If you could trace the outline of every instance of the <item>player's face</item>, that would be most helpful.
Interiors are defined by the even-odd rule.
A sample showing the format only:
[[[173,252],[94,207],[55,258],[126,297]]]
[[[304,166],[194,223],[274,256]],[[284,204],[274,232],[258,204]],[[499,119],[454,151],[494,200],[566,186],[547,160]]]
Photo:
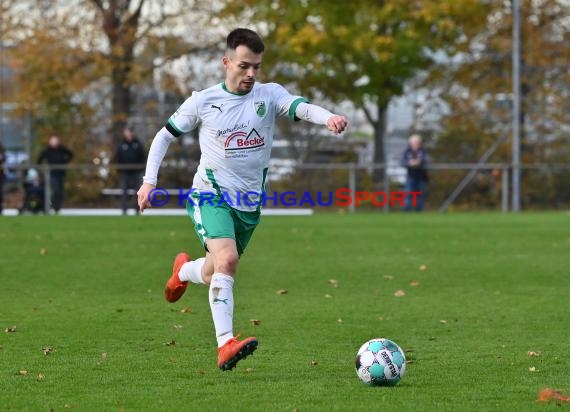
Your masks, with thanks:
[[[247,93],[253,88],[257,74],[261,66],[263,54],[256,54],[244,45],[239,45],[235,51],[229,49],[223,59],[223,63],[226,71],[226,86],[228,90],[234,93]]]

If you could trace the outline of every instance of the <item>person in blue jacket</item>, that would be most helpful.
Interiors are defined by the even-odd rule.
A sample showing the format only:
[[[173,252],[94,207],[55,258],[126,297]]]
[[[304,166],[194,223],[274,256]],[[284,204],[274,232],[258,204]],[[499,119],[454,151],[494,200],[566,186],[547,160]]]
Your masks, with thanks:
[[[424,206],[424,200],[429,181],[427,166],[429,162],[429,157],[422,145],[422,138],[417,134],[412,134],[408,140],[408,147],[404,152],[402,158],[401,165],[407,169],[407,175],[405,187],[406,197],[404,210],[409,211],[413,210],[418,211],[422,211]],[[410,192],[421,192],[421,194],[411,195]]]

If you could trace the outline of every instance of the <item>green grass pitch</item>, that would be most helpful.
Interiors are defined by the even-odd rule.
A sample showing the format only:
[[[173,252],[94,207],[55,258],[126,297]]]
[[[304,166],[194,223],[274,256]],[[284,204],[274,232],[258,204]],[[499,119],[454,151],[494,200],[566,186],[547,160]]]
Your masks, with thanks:
[[[185,296],[175,304],[166,303],[162,295],[175,253],[185,249],[195,256],[202,253],[188,217],[28,217],[0,218],[0,410],[15,411],[366,411],[370,410],[417,411],[524,411],[561,410],[555,403],[536,403],[539,389],[550,386],[570,396],[570,282],[570,213],[488,214],[377,214],[345,215],[321,214],[310,217],[264,217],[239,265],[235,289],[235,332],[260,338],[257,353],[241,362],[233,372],[220,372],[216,366],[216,347],[205,287],[190,286]],[[391,338],[405,350],[409,361],[406,374],[398,386],[391,388],[368,387],[357,380],[353,359],[362,342],[377,337]]]

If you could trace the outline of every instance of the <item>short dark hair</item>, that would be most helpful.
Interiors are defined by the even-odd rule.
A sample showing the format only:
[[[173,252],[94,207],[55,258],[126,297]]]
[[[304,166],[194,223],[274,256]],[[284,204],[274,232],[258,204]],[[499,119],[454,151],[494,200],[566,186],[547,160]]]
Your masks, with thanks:
[[[262,40],[258,34],[254,31],[249,29],[243,28],[238,28],[233,30],[228,34],[226,44],[227,42],[227,49],[236,50],[238,46],[243,45],[249,48],[253,53],[259,54],[264,51],[264,45]]]

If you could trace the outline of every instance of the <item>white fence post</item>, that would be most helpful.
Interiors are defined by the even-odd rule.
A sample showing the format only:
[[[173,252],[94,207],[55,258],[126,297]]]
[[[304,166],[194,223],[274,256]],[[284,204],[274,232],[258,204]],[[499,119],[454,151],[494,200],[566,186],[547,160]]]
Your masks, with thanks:
[[[354,194],[356,190],[356,168],[355,164],[350,164],[349,167],[349,182],[348,182],[350,193]],[[353,214],[354,212],[355,214],[355,203],[354,201],[350,203],[349,208],[349,213]]]
[[[501,170],[502,181],[501,194],[501,209],[503,213],[507,213],[509,210],[509,206],[508,202],[509,196],[509,169],[507,166],[503,166]]]
[[[46,215],[48,214],[50,210],[51,200],[51,185],[50,172],[50,168],[49,164],[45,164],[43,168],[44,188],[44,211]]]

